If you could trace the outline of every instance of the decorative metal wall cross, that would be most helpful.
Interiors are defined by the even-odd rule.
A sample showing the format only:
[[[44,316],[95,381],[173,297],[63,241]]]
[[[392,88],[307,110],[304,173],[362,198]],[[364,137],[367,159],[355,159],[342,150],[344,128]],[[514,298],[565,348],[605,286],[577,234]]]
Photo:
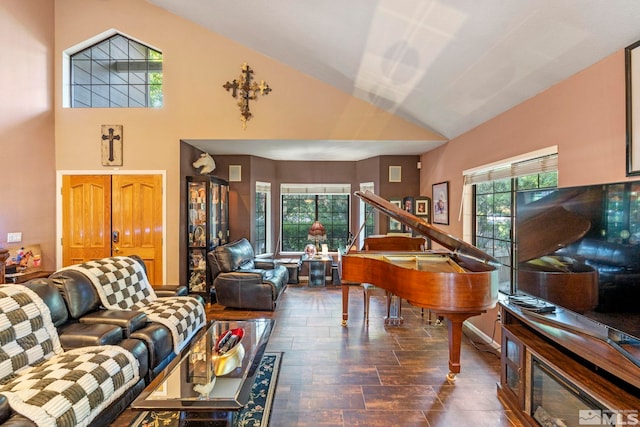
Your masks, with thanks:
[[[259,84],[254,80],[253,75],[254,72],[246,62],[241,67],[241,73],[238,79],[231,82],[227,81],[223,86],[227,91],[231,91],[232,96],[238,99],[237,105],[240,107],[241,115],[240,119],[243,123],[243,129],[246,129],[247,121],[253,116],[250,111],[249,100],[257,101],[259,95],[266,95],[273,90],[262,79]]]

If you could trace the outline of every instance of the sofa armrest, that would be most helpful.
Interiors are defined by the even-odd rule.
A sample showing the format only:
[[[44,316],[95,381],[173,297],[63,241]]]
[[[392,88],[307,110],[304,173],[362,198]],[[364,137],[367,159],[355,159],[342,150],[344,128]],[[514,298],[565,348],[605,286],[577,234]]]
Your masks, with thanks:
[[[24,416],[19,414],[15,412],[12,412],[10,417],[2,423],[2,427],[38,427],[37,424]]]
[[[254,259],[254,264],[256,269],[274,269],[277,264],[276,264],[275,260],[271,259],[263,259],[258,258]]]
[[[264,276],[264,270],[260,269],[247,269],[226,273],[220,273],[216,279],[216,281],[227,280],[244,281],[254,283],[262,283]]]
[[[7,419],[8,420],[12,413],[12,410],[9,404],[7,399],[4,395],[0,395],[0,423],[4,423]]]
[[[130,336],[131,333],[146,326],[148,319],[145,313],[138,311],[131,311],[109,310],[99,310],[85,315],[78,320],[82,323],[89,324],[106,324],[120,327],[125,338]]]
[[[178,285],[165,285],[160,287],[154,287],[154,291],[158,297],[186,296],[188,295],[188,289],[186,286]]]
[[[136,339],[131,339],[127,338],[118,344],[119,346],[132,353],[139,363],[139,373],[141,378],[145,378],[149,371],[149,359],[148,350],[144,342],[140,340]]]
[[[62,348],[66,351],[71,349],[90,346],[111,345],[117,345],[122,341],[123,337],[121,328],[113,325],[81,323],[71,323],[59,328],[59,337]]]

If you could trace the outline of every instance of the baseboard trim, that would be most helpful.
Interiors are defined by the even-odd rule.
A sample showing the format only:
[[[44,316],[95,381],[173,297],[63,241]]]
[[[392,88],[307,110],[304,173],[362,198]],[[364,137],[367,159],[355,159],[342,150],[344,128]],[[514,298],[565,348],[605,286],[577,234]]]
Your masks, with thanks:
[[[496,353],[496,354],[500,354],[501,350],[501,346],[500,343],[494,341],[491,337],[487,335],[470,322],[463,322],[463,330],[466,330],[469,334],[473,335],[475,339],[486,345],[490,346]],[[496,328],[500,326],[496,325]]]

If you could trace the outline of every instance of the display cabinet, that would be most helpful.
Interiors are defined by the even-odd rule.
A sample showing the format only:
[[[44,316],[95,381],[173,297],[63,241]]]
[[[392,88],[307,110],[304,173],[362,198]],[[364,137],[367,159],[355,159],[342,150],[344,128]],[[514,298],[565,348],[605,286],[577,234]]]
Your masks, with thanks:
[[[509,398],[515,402],[519,408],[524,408],[524,384],[522,376],[523,374],[522,368],[524,365],[524,348],[522,342],[505,327],[502,331],[501,364],[501,384],[503,392],[507,394]]]
[[[187,181],[187,233],[187,282],[190,292],[202,294],[207,300],[210,296],[211,280],[206,260],[206,254],[217,246],[228,242],[229,231],[228,222],[228,200],[229,186],[227,181],[211,176],[188,176]]]

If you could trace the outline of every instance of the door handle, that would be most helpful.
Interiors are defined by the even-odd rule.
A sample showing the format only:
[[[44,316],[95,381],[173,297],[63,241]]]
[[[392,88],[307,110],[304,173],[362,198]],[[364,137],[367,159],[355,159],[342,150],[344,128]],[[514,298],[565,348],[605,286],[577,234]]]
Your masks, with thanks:
[[[113,249],[113,252],[117,254],[117,253],[121,252],[120,251],[119,247],[115,246]]]

